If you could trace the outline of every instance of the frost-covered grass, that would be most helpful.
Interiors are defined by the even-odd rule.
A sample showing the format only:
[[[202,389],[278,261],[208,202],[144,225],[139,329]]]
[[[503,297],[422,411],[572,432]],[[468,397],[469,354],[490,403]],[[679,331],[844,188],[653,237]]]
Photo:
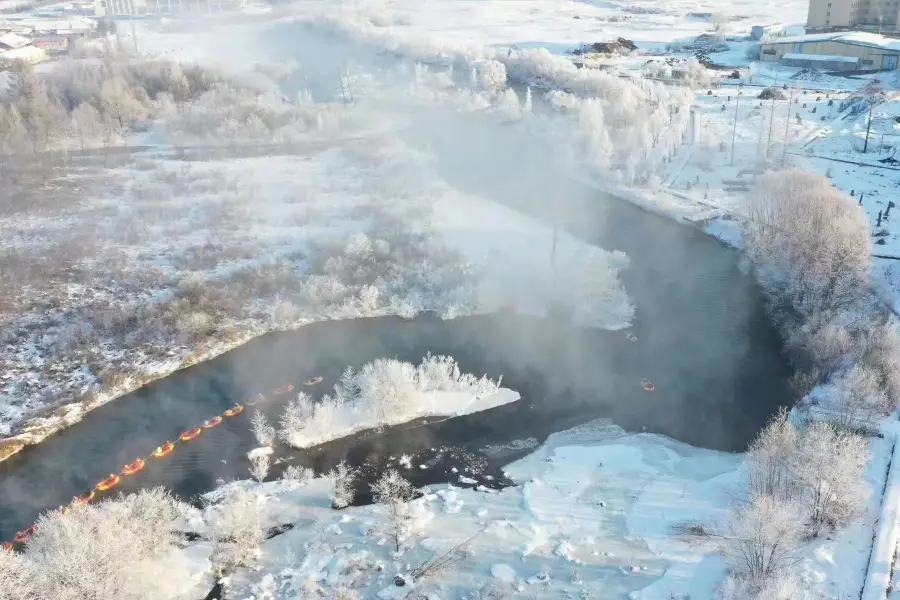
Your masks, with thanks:
[[[59,195],[33,211],[23,210],[5,217],[3,249],[11,284],[5,289],[2,426],[3,434],[45,406],[81,397],[83,405],[29,423],[31,441],[128,389],[220,352],[268,330],[293,327],[316,320],[395,314],[410,317],[427,310],[449,317],[511,305],[539,313],[558,300],[548,259],[554,235],[546,226],[447,186],[421,157],[389,133],[373,134],[364,126],[370,116],[364,114],[358,129],[344,122],[344,135],[325,139],[317,128],[306,146],[293,145],[286,156],[258,156],[182,161],[153,150],[116,167],[78,167],[53,185],[79,184],[82,193],[76,206]],[[619,329],[630,322],[633,310],[617,276],[628,260],[560,234],[558,241],[559,278],[566,282],[576,321],[586,325]]]
[[[462,373],[452,357],[427,355],[418,366],[394,359],[381,358],[366,364],[358,371],[348,368],[335,386],[332,394],[326,394],[316,402],[303,392],[288,404],[281,419],[280,438],[296,448],[307,448],[363,430],[400,424],[417,418],[440,416],[456,416],[478,412],[520,400],[519,394],[503,388],[485,376],[478,378],[471,374]]]

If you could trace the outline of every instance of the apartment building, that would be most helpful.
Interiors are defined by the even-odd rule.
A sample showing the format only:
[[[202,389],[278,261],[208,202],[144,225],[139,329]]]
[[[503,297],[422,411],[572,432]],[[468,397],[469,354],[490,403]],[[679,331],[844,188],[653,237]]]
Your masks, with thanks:
[[[892,32],[897,31],[900,24],[900,0],[810,0],[807,23],[807,33],[835,31],[853,29],[871,29],[879,32]]]

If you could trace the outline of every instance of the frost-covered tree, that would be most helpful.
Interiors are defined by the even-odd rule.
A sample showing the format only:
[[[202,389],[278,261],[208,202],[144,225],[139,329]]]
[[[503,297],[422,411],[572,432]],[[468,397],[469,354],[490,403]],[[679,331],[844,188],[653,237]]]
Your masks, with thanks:
[[[286,443],[290,443],[290,439],[293,434],[303,428],[306,423],[313,417],[314,409],[312,398],[304,392],[299,392],[296,397],[287,404],[281,417],[280,422],[279,437]]]
[[[506,67],[503,63],[496,60],[486,60],[481,64],[481,68],[478,74],[478,81],[481,88],[490,91],[500,91],[507,87],[507,71]]]
[[[791,563],[803,536],[803,512],[799,505],[793,502],[787,502],[765,495],[753,495],[748,503],[731,508],[729,530],[725,538],[727,556],[736,571],[757,589],[786,569]]]
[[[234,488],[227,493],[221,504],[212,508],[209,523],[213,544],[212,563],[220,575],[233,571],[235,568],[252,566],[266,537],[266,530],[262,506],[258,495],[244,488]]]
[[[89,142],[99,137],[103,127],[101,115],[90,103],[81,103],[72,113],[72,119],[74,127],[79,139],[82,150],[84,150]]]
[[[824,529],[843,526],[856,517],[863,508],[870,491],[865,483],[864,476],[869,455],[867,440],[863,437],[823,422],[814,422],[804,430],[799,449],[800,458],[797,462],[797,478],[804,491],[802,499],[812,530],[816,533]]]
[[[146,107],[135,97],[133,89],[122,76],[114,76],[103,83],[100,92],[103,111],[123,130],[132,126],[139,119],[146,115]]]
[[[796,498],[799,493],[796,471],[800,439],[800,433],[790,419],[790,413],[785,409],[781,409],[770,421],[750,446],[746,459],[751,493],[761,496],[767,496],[779,501],[790,501]]]
[[[832,391],[829,396],[829,413],[826,418],[841,429],[870,428],[877,418],[884,416],[893,410],[893,403],[889,401],[880,384],[878,373],[870,367],[857,364],[837,377]]]
[[[531,86],[526,87],[526,93],[523,106],[523,111],[527,113],[531,113],[533,109],[532,90]]]
[[[289,465],[284,471],[281,478],[287,481],[292,481],[300,483],[306,483],[314,478],[314,471],[311,469],[294,465]]]
[[[371,486],[374,500],[384,510],[388,523],[388,531],[394,543],[395,551],[399,552],[404,541],[408,534],[408,525],[409,515],[408,504],[415,496],[415,488],[394,469],[388,469],[376,483]]]
[[[900,400],[900,329],[895,321],[886,321],[882,323],[874,322],[863,329],[863,354],[860,359],[860,363],[870,369],[876,374],[881,388],[886,396],[886,408],[893,409]]]
[[[332,481],[332,490],[330,497],[333,507],[340,509],[348,506],[352,503],[355,496],[355,485],[356,471],[343,460],[328,474]]]
[[[745,231],[748,253],[756,268],[757,275],[771,300],[775,317],[790,330],[811,318],[828,321],[829,317],[850,309],[869,295],[869,276],[871,261],[871,243],[868,220],[862,209],[853,199],[834,189],[829,180],[816,174],[793,170],[770,173],[761,176],[749,205]]]
[[[275,429],[269,425],[267,418],[261,411],[256,410],[251,419],[251,429],[256,440],[260,446],[272,446],[275,436]]]
[[[270,466],[270,455],[264,452],[251,453],[249,458],[250,464],[250,475],[258,482],[262,483],[268,474]]]
[[[185,514],[189,509],[160,487],[94,505],[73,505],[68,515],[59,510],[46,513],[37,521],[38,529],[25,548],[22,558],[26,571],[31,574],[31,584],[39,593],[34,598],[52,598],[56,600],[101,600],[109,598],[110,590],[115,590],[115,597],[127,600],[154,598],[174,600],[181,597],[183,590],[191,587],[193,575],[177,549]]]
[[[4,600],[39,600],[38,590],[35,585],[35,574],[32,570],[35,564],[25,559],[22,555],[11,550],[0,549],[0,597]]]

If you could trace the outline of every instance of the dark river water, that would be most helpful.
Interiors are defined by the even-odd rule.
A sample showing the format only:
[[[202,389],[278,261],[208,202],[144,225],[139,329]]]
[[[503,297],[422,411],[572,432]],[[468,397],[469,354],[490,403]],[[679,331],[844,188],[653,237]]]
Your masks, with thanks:
[[[698,446],[729,451],[742,451],[777,407],[790,403],[789,368],[780,353],[781,342],[765,316],[759,290],[738,268],[739,254],[695,229],[641,210],[547,169],[528,166],[554,164],[555,148],[535,141],[521,126],[507,126],[473,116],[407,112],[410,126],[404,135],[410,144],[432,152],[436,167],[453,187],[479,194],[559,226],[574,235],[609,250],[623,250],[632,264],[621,276],[637,310],[631,340],[622,332],[576,330],[561,320],[531,318],[508,313],[443,321],[427,315],[408,321],[390,317],[312,324],[294,332],[268,334],[220,357],[160,380],[93,412],[80,423],[0,464],[0,540],[9,539],[42,511],[67,502],[107,475],[189,428],[262,390],[270,397],[257,407],[276,420],[284,397],[272,397],[267,391],[286,382],[296,385],[313,375],[325,377],[316,393],[327,391],[344,368],[385,356],[417,362],[428,352],[454,355],[464,371],[503,377],[503,384],[521,393],[522,401],[483,413],[339,441],[292,455],[294,462],[326,471],[343,457],[355,464],[383,462],[387,457],[408,454],[436,467],[412,470],[416,485],[447,480],[450,465],[480,462],[482,472],[492,472],[522,452],[497,453],[490,449],[528,438],[543,440],[548,434],[597,418],[608,418],[628,430],[658,432]],[[249,433],[249,410],[190,442],[178,445],[174,453],[162,460],[151,460],[144,471],[124,481],[121,491],[161,483],[187,499],[214,487],[218,479],[247,478],[246,452],[255,445]],[[655,384],[655,392],[644,391],[639,383],[646,378]]]

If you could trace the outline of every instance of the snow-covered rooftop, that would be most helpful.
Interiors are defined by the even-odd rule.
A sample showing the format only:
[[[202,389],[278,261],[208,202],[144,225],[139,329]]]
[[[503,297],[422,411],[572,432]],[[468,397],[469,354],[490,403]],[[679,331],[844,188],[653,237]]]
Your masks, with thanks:
[[[796,53],[787,53],[781,58],[791,60],[801,60],[825,62],[834,62],[857,63],[861,60],[857,57],[820,55]]]
[[[900,39],[888,37],[883,35],[866,32],[856,31],[854,32],[836,32],[785,37],[771,40],[768,44],[786,44],[829,41],[891,50],[900,52]]]
[[[28,38],[12,33],[8,33],[6,34],[0,35],[0,45],[4,46],[11,49],[16,49],[21,48],[30,44],[30,40]]]

